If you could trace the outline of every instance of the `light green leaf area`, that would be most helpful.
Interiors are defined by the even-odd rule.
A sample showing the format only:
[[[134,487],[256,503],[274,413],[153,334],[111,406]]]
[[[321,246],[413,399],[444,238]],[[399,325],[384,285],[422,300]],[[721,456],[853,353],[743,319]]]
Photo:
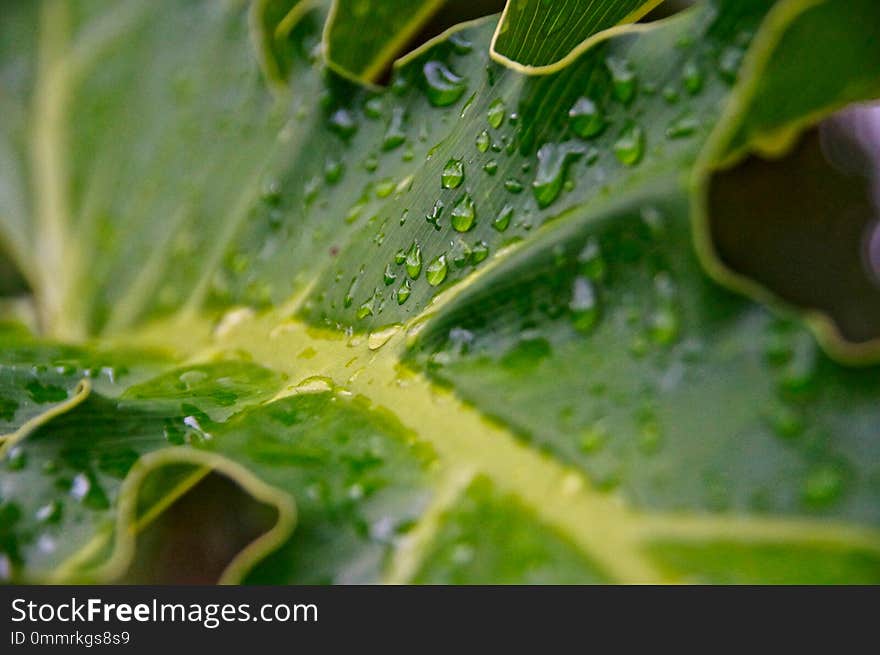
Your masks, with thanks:
[[[400,582],[880,582],[880,463],[877,367],[835,364],[792,311],[770,309],[722,288],[703,271],[712,261],[703,228],[702,186],[713,168],[761,134],[802,123],[844,102],[876,96],[869,71],[848,60],[816,70],[815,95],[786,107],[786,69],[772,62],[839,54],[835,44],[798,37],[817,23],[847,25],[849,9],[864,19],[850,26],[868,53],[876,30],[870,2],[711,1],[663,22],[616,30],[579,49],[568,29],[543,33],[535,56],[575,55],[535,76],[493,61],[490,46],[499,19],[489,17],[457,27],[397,61],[388,90],[358,84],[392,57],[413,27],[411,12],[388,10],[385,33],[356,28],[359,2],[115,2],[12,2],[0,28],[0,144],[0,243],[32,288],[39,336],[5,323],[0,338],[0,577],[15,581],[100,581],[117,579],[131,562],[137,534],[212,470],[227,476],[277,514],[276,525],[231,562],[222,580],[261,583]],[[579,41],[635,12],[635,3],[595,3]]]
[[[493,56],[502,62],[524,71],[545,73],[566,65],[591,45],[591,37],[605,30],[636,21],[664,0],[554,0],[509,0],[501,16],[492,44]]]

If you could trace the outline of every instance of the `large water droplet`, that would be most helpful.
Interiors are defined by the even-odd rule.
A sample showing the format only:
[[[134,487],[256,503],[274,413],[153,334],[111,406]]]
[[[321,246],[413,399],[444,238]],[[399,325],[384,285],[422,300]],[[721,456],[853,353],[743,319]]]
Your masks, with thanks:
[[[613,147],[615,155],[620,162],[627,166],[635,166],[640,162],[644,154],[645,142],[644,132],[640,126],[634,124],[627,127],[615,143]]]
[[[464,176],[464,166],[462,160],[453,158],[448,161],[444,167],[441,176],[441,184],[443,188],[452,189],[457,188],[463,180]]]
[[[539,163],[535,178],[532,184],[533,192],[538,205],[542,208],[547,207],[555,201],[562,189],[567,167],[571,162],[583,155],[585,149],[582,145],[572,142],[566,142],[559,144],[548,143],[542,146],[537,153]]]
[[[467,87],[465,80],[453,72],[443,63],[439,61],[428,61],[423,68],[423,72],[426,83],[426,93],[431,104],[435,106],[448,106],[460,99]]]
[[[475,222],[475,205],[470,195],[466,192],[456,203],[452,211],[451,218],[451,222],[454,229],[459,232],[465,232],[471,229]]]
[[[430,286],[437,286],[443,282],[447,276],[448,268],[445,254],[443,254],[434,259],[426,268],[426,279]]]
[[[505,111],[504,101],[499,98],[492,101],[489,106],[487,112],[487,120],[490,126],[496,129],[500,127],[504,121]]]
[[[604,116],[594,101],[585,97],[580,97],[571,108],[568,113],[571,123],[572,130],[581,138],[588,139],[596,136],[602,132],[605,126],[605,120]]]

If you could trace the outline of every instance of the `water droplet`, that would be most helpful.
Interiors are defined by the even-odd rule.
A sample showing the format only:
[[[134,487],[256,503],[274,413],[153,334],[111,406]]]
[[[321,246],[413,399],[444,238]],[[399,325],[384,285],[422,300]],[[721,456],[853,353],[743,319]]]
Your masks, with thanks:
[[[447,276],[448,268],[445,254],[443,254],[434,259],[426,268],[426,279],[430,286],[437,286],[443,282]]]
[[[611,75],[612,81],[612,89],[614,97],[620,102],[624,104],[629,104],[634,99],[637,89],[637,77],[629,62],[623,59],[615,57],[608,57],[606,60],[606,65]]]
[[[376,296],[375,293],[369,296],[358,308],[356,315],[358,319],[363,319],[374,314]]]
[[[19,471],[24,469],[27,464],[27,455],[25,451],[22,447],[18,446],[11,449],[8,454],[6,460],[6,466],[9,471]]]
[[[560,144],[549,143],[542,146],[537,153],[539,163],[535,178],[532,185],[534,195],[539,207],[545,208],[554,202],[562,190],[568,165],[583,155],[584,149],[582,145],[571,142],[565,142]]]
[[[596,136],[602,132],[605,127],[605,120],[604,116],[594,101],[585,97],[580,97],[571,108],[568,113],[571,123],[572,130],[581,138],[588,139]]]
[[[598,239],[590,237],[578,256],[579,269],[581,273],[591,280],[596,281],[603,279],[606,273],[606,265]]]
[[[487,152],[490,146],[491,141],[490,137],[487,131],[483,130],[477,137],[476,142],[476,146],[479,152],[483,153]]]
[[[464,168],[462,160],[453,158],[448,161],[444,167],[441,176],[441,184],[443,188],[450,189],[457,188],[463,180],[464,176]]]
[[[452,210],[451,219],[451,223],[454,229],[459,232],[465,232],[471,229],[475,222],[475,205],[470,195],[466,192],[456,203]]]
[[[393,180],[389,178],[380,181],[376,184],[375,191],[377,198],[384,199],[391,195],[395,188],[395,184]]]
[[[406,253],[404,249],[401,249],[396,252],[394,259],[395,264],[400,265],[404,263],[406,259]]]
[[[667,138],[674,139],[685,138],[692,135],[696,132],[700,125],[699,119],[693,114],[688,112],[679,116],[670,123],[665,131]]]
[[[495,160],[491,160],[483,166],[483,170],[489,175],[493,175],[497,172],[498,168],[498,164]]]
[[[492,128],[497,129],[502,125],[505,115],[505,106],[502,99],[499,98],[492,101],[489,106],[487,112],[487,121]]]
[[[327,159],[324,166],[324,178],[327,183],[331,185],[337,183],[341,178],[344,172],[344,166],[343,162],[333,159]]]
[[[498,215],[494,220],[492,224],[493,228],[500,232],[503,232],[507,230],[514,214],[514,209],[511,205],[507,204],[501,210]]]
[[[575,330],[588,334],[596,326],[599,316],[599,305],[595,287],[589,279],[578,275],[573,282],[571,299],[569,305]]]
[[[584,430],[581,434],[579,442],[580,450],[585,454],[591,454],[599,452],[604,446],[607,440],[608,436],[606,429],[599,423]]]
[[[471,252],[471,260],[474,265],[479,264],[487,258],[489,254],[489,249],[488,244],[484,241],[475,242]]]
[[[459,239],[453,244],[452,258],[453,264],[458,268],[464,268],[470,261],[472,253],[470,246]]]
[[[467,87],[465,80],[456,74],[440,61],[428,61],[423,68],[423,72],[426,83],[426,91],[430,103],[435,106],[448,106],[459,100],[464,93]]]
[[[421,271],[422,261],[421,248],[415,241],[406,255],[405,262],[406,271],[411,279],[417,279]]]
[[[430,212],[425,217],[428,223],[432,224],[436,230],[441,230],[439,221],[444,208],[444,203],[439,199],[435,201]]]
[[[206,372],[199,370],[189,370],[179,375],[179,381],[183,384],[186,389],[190,390],[200,383],[205,381],[208,377]]]
[[[685,64],[682,75],[682,79],[686,90],[692,95],[696,95],[703,89],[704,77],[699,65],[694,61],[690,61]]]
[[[731,84],[735,82],[744,56],[744,51],[740,47],[734,46],[729,46],[723,50],[719,58],[718,66],[722,78],[727,82]]]
[[[649,320],[649,337],[656,343],[660,345],[669,345],[676,341],[679,333],[680,325],[678,315],[671,305],[664,305],[656,310],[651,316]]]
[[[766,421],[776,435],[784,439],[790,439],[798,436],[803,433],[805,426],[804,421],[800,413],[790,406],[779,402],[776,402],[765,409],[763,414]]]
[[[63,511],[63,507],[62,503],[56,500],[57,501],[52,501],[40,507],[36,512],[35,517],[41,523],[57,523],[61,518]]]
[[[504,183],[505,188],[508,192],[516,194],[520,193],[524,189],[523,185],[520,181],[515,178],[508,178]]]
[[[635,166],[640,162],[644,154],[645,144],[645,139],[644,132],[640,126],[632,124],[624,131],[615,143],[613,147],[615,155],[620,162],[627,166]]]
[[[398,288],[397,292],[396,297],[398,305],[404,304],[411,295],[411,284],[409,278]]]
[[[839,465],[832,463],[824,463],[813,468],[808,475],[803,486],[802,496],[805,503],[810,506],[817,507],[827,506],[835,502],[843,492],[845,479],[844,472]]]
[[[346,109],[342,108],[337,110],[329,117],[330,129],[336,133],[344,139],[350,138],[357,130],[357,123],[352,113]]]
[[[364,105],[364,112],[366,116],[373,119],[377,119],[381,117],[383,113],[383,102],[381,97],[375,96],[367,100]]]
[[[397,278],[397,274],[393,269],[390,263],[386,265],[384,272],[384,282],[386,286],[391,285]]]
[[[382,149],[386,151],[392,150],[398,147],[406,141],[407,136],[403,126],[404,124],[405,113],[403,107],[394,107],[385,134],[383,138]]]
[[[468,54],[472,49],[472,44],[462,32],[456,32],[449,37],[448,41],[452,45],[455,52],[459,55]]]

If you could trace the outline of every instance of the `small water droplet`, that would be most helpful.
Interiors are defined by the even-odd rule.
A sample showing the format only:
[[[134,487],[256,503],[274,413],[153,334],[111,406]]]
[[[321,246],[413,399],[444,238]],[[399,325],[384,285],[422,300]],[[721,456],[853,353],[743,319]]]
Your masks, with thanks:
[[[443,282],[447,276],[448,268],[445,254],[442,254],[433,260],[426,268],[426,277],[427,281],[430,286],[437,286]]]
[[[435,230],[440,230],[440,220],[444,207],[444,203],[439,199],[437,199],[432,207],[431,211],[425,216],[427,222],[434,226]]]
[[[404,263],[406,259],[406,253],[404,249],[400,249],[395,253],[394,261],[396,265],[400,265]]]
[[[462,160],[451,158],[445,165],[441,175],[441,184],[443,188],[450,189],[457,188],[463,180],[464,176],[464,166]]]
[[[599,306],[597,294],[593,283],[585,277],[577,276],[573,282],[571,299],[569,305],[574,326],[579,331],[585,333],[591,332],[598,322],[599,314]]]
[[[785,439],[790,439],[798,436],[804,432],[805,424],[800,412],[788,405],[780,402],[775,402],[764,410],[763,415],[767,423],[778,437]]]
[[[494,220],[492,224],[493,228],[500,232],[506,231],[509,226],[514,214],[514,208],[507,203],[501,210],[498,215]]]
[[[63,511],[63,504],[56,500],[48,503],[40,507],[36,512],[35,517],[41,523],[57,523],[61,518]]]
[[[508,192],[516,194],[521,193],[524,187],[520,181],[515,178],[508,178],[504,183],[505,188]]]
[[[640,162],[644,154],[645,144],[645,139],[644,132],[640,126],[633,124],[627,127],[615,143],[613,147],[615,155],[620,162],[626,166],[635,166]]]
[[[356,315],[359,320],[374,315],[376,297],[374,292],[358,307]]]
[[[483,166],[483,170],[490,175],[495,175],[498,169],[498,165],[495,160],[491,160]]]
[[[602,132],[605,127],[605,120],[604,116],[594,101],[585,97],[580,97],[571,108],[568,113],[571,123],[572,130],[580,137],[586,139],[593,138]]]
[[[804,501],[807,505],[815,507],[824,507],[834,503],[842,494],[844,488],[845,478],[844,472],[840,466],[833,463],[824,463],[816,466],[809,472],[803,486],[802,495]]]
[[[391,285],[397,278],[397,274],[393,269],[390,263],[386,265],[384,272],[384,282],[386,285]]]
[[[474,226],[475,220],[475,205],[470,195],[466,192],[456,203],[452,210],[451,219],[451,223],[454,229],[459,232],[465,232],[469,230]]]
[[[590,237],[581,251],[578,256],[579,271],[588,278],[594,281],[598,281],[603,279],[606,273],[606,265],[598,239],[595,237]]]
[[[593,454],[602,450],[607,440],[608,436],[607,430],[600,424],[596,424],[584,430],[581,434],[579,442],[580,450],[585,454]]]
[[[325,161],[324,170],[324,178],[327,183],[331,185],[336,183],[341,179],[344,172],[344,165],[342,161],[329,158]]]
[[[9,471],[19,471],[24,469],[27,464],[27,455],[24,449],[20,446],[16,446],[9,451],[6,460],[6,466]]]
[[[700,126],[700,120],[693,114],[689,112],[679,116],[670,123],[667,128],[665,133],[667,138],[674,139],[685,138],[694,134]]]
[[[636,94],[637,88],[637,77],[629,62],[623,59],[616,57],[608,57],[606,60],[606,65],[611,75],[613,96],[620,102],[627,105],[632,102]]]
[[[689,61],[684,66],[682,74],[682,78],[685,89],[692,95],[696,95],[702,90],[704,81],[704,75],[698,63],[694,61]]]
[[[422,261],[421,249],[419,245],[414,242],[407,254],[405,260],[405,265],[407,273],[411,279],[417,279],[421,271]]]
[[[448,106],[459,100],[464,93],[467,87],[466,81],[451,70],[443,63],[439,61],[428,61],[423,68],[423,72],[426,85],[426,92],[430,103],[435,106]]]
[[[723,50],[719,58],[718,65],[721,76],[724,80],[730,84],[735,82],[744,56],[744,52],[742,48],[735,46],[729,46]]]
[[[490,136],[486,130],[484,130],[476,137],[476,146],[479,152],[483,153],[487,152],[490,146],[491,142]]]
[[[382,148],[385,151],[393,150],[403,144],[406,140],[407,136],[403,126],[404,126],[405,113],[403,107],[394,107],[383,139]]]
[[[350,138],[357,130],[358,126],[353,114],[347,109],[341,108],[332,113],[329,119],[330,129],[336,133],[344,139]]]
[[[475,243],[471,251],[471,260],[474,265],[479,264],[487,258],[489,254],[489,249],[488,244],[484,241],[480,241]]]
[[[565,142],[560,144],[549,143],[542,146],[537,153],[539,163],[535,178],[532,184],[533,194],[540,208],[545,208],[554,202],[563,188],[567,166],[583,155],[584,149],[582,145],[571,142]]]
[[[498,129],[503,123],[505,115],[505,106],[503,100],[499,98],[497,98],[490,103],[487,112],[487,120],[490,126],[495,129]]]
[[[397,289],[396,297],[398,305],[403,305],[411,295],[411,284],[409,278],[403,282],[403,284]]]

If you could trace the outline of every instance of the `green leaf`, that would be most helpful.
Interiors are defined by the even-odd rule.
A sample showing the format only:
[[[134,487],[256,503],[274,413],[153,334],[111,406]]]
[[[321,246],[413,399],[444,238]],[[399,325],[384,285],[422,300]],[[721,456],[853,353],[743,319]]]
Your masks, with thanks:
[[[533,74],[551,72],[570,63],[599,39],[593,38],[605,30],[637,21],[664,0],[610,0],[597,2],[593,0],[565,0],[550,2],[546,0],[509,0],[506,4],[491,44],[492,53],[496,60],[520,71]]]
[[[734,294],[703,271],[728,284],[707,242],[705,192],[711,175],[735,157],[814,121],[844,103],[880,96],[872,67],[839,50],[838,29],[868,58],[876,40],[875,2],[710,1],[663,22],[605,31],[643,3],[593,2],[582,27],[539,38],[515,20],[504,34],[527,69],[494,60],[491,45],[499,20],[489,17],[454,28],[396,61],[388,89],[366,86],[416,30],[414,16],[432,4],[382,5],[293,1],[12,2],[0,29],[0,107],[13,118],[0,126],[1,241],[33,290],[40,335],[4,324],[0,343],[0,576],[17,581],[117,580],[131,562],[137,534],[211,470],[230,477],[278,516],[275,526],[230,563],[223,580],[266,583],[389,582],[878,582],[880,573],[878,366],[846,367],[826,355],[797,312]],[[540,4],[513,2],[502,21],[534,13]],[[545,16],[565,19],[578,4],[555,3]],[[810,75],[811,91],[794,98],[788,90]],[[369,22],[355,22],[358,7],[371,7]],[[824,66],[800,68],[804,56]]]

